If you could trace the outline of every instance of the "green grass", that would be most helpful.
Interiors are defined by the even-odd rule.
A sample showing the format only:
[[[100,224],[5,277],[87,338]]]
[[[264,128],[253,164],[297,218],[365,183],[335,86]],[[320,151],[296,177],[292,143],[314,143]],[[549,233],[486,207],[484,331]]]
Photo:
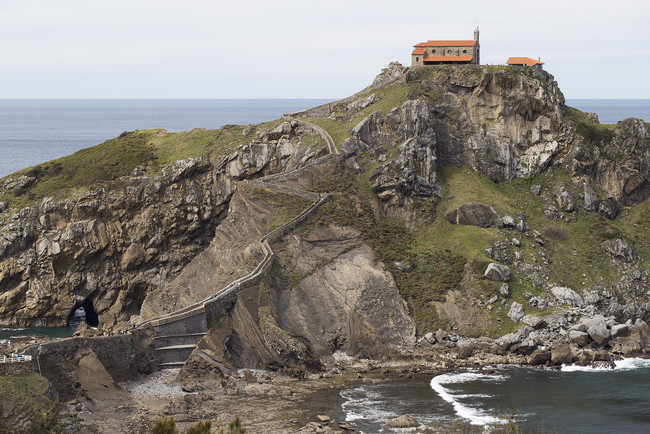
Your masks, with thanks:
[[[35,373],[22,375],[13,377],[0,377],[0,414],[5,411],[8,412],[13,409],[14,414],[23,415],[31,420],[31,428],[46,426],[51,429],[42,432],[58,432],[59,427],[56,418],[56,404],[45,396],[49,388],[49,384],[45,378]],[[0,431],[2,431],[2,425],[0,422]]]
[[[411,81],[411,82],[395,85],[369,93],[360,97],[366,97],[372,94],[376,94],[378,98],[376,102],[358,112],[348,119],[346,116],[346,107],[342,106],[337,106],[338,111],[324,117],[308,119],[309,121],[320,126],[330,134],[338,147],[344,141],[351,136],[351,131],[354,126],[371,114],[377,111],[381,111],[385,114],[394,108],[402,105],[405,101],[417,99],[436,101],[440,95],[428,84],[417,81]]]
[[[280,227],[289,222],[296,217],[311,205],[313,201],[291,194],[280,192],[270,189],[249,184],[245,186],[246,193],[252,200],[260,201],[271,207],[273,211],[264,229],[268,233]]]
[[[573,122],[576,132],[589,142],[598,143],[602,143],[610,141],[616,128],[616,124],[598,124],[591,121],[588,117],[586,113],[571,107],[565,105],[565,110],[566,116],[569,121]]]
[[[614,221],[606,220],[598,214],[578,210],[576,222],[553,222],[542,213],[545,202],[530,192],[530,187],[536,184],[543,185],[544,194],[556,191],[564,184],[575,198],[582,188],[572,185],[563,168],[554,168],[536,177],[496,184],[468,167],[457,167],[449,165],[439,170],[439,182],[443,185],[444,198],[422,205],[434,210],[437,218],[420,230],[411,230],[400,220],[376,216],[371,205],[375,200],[366,173],[355,176],[341,166],[322,178],[317,190],[335,192],[333,201],[321,207],[315,218],[298,230],[304,234],[319,223],[355,227],[362,232],[364,241],[372,248],[376,256],[394,276],[399,290],[416,322],[418,335],[450,325],[446,318],[440,318],[433,304],[443,300],[449,291],[459,289],[464,275],[469,279],[466,285],[470,290],[469,296],[487,299],[497,292],[501,284],[484,279],[483,272],[490,261],[483,251],[498,242],[518,238],[522,244],[520,248],[511,247],[512,255],[517,250],[524,256],[524,262],[542,266],[549,279],[537,284],[525,273],[511,266],[510,295],[507,305],[497,304],[489,314],[491,322],[475,332],[498,336],[513,331],[518,327],[506,315],[511,301],[522,303],[527,314],[545,314],[527,304],[524,295],[527,291],[539,296],[550,282],[577,290],[597,284],[616,284],[619,278],[617,270],[600,246],[604,240],[620,237],[628,240],[639,255],[647,260],[650,252],[649,198],[633,207],[628,215],[623,213]],[[516,230],[498,230],[494,227],[486,228],[449,224],[445,218],[446,213],[469,202],[491,205],[501,215],[515,216],[521,210],[532,229],[540,231],[547,245],[543,248],[539,247],[532,238]],[[397,261],[409,261],[414,268],[410,273],[402,272],[393,265]],[[549,265],[542,264],[541,251],[550,261]]]
[[[45,197],[60,199],[87,192],[90,189],[106,186],[112,188],[120,188],[119,179],[132,173],[138,165],[144,168],[149,176],[158,176],[163,167],[177,160],[193,157],[207,156],[212,153],[221,154],[231,153],[240,145],[248,143],[262,131],[267,131],[280,124],[282,119],[253,126],[225,126],[218,130],[210,130],[198,129],[176,133],[168,133],[160,129],[138,130],[122,134],[101,144],[78,151],[73,154],[22,170],[3,178],[0,183],[9,178],[15,179],[22,175],[37,178],[30,187],[17,191],[0,190],[0,201],[7,201],[11,207],[19,208],[38,203]],[[242,134],[247,127],[252,131],[247,137]]]

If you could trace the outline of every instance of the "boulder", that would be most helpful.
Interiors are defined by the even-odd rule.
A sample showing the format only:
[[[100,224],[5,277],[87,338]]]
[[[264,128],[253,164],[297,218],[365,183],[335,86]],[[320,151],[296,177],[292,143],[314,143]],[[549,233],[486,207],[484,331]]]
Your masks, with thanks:
[[[505,349],[507,349],[521,341],[521,338],[519,334],[515,333],[508,333],[498,338],[495,342],[497,345]]]
[[[617,239],[613,240],[609,240],[602,243],[601,247],[611,258],[623,261],[627,263],[634,263],[637,261],[638,257],[627,243],[621,239]]]
[[[588,333],[582,331],[574,330],[570,330],[568,334],[569,339],[573,342],[579,346],[584,346],[588,343],[589,337]]]
[[[551,351],[551,362],[556,365],[567,364],[572,363],[574,359],[574,355],[571,348],[569,344],[565,343],[561,343],[554,346]]]
[[[544,319],[537,316],[531,315],[525,315],[521,320],[523,323],[528,325],[534,328],[534,329],[538,329],[544,326],[546,323]]]
[[[420,425],[413,415],[403,415],[393,419],[388,420],[385,425],[391,428],[408,428],[417,427]]]
[[[599,202],[599,206],[598,210],[599,214],[608,219],[612,220],[616,217],[618,209],[617,203],[614,198],[608,197],[606,200]]]
[[[498,264],[494,263],[490,263],[487,267],[484,273],[485,277],[493,281],[500,281],[505,282],[510,279],[510,271],[507,265]]]
[[[437,341],[435,334],[431,332],[429,332],[424,335],[424,338],[429,344],[434,345]]]
[[[572,196],[565,189],[556,197],[556,201],[560,209],[566,212],[571,212],[575,211],[575,205]]]
[[[534,307],[540,310],[545,310],[548,306],[548,302],[544,299],[538,296],[532,296],[528,301],[529,304]]]
[[[516,221],[514,217],[507,215],[506,215],[502,217],[503,227],[505,228],[509,228],[511,229],[516,227]]]
[[[650,327],[646,322],[639,318],[634,323],[635,328],[639,329],[639,331],[646,335],[650,335]]]
[[[612,347],[612,352],[616,354],[621,354],[625,356],[637,356],[642,354],[645,347],[650,346],[650,342],[646,343],[639,329],[634,328],[634,329],[630,331],[629,336],[613,338],[607,343]]]
[[[525,232],[531,229],[530,228],[527,223],[526,225],[525,220],[519,220],[515,228],[519,231],[521,232]]]
[[[603,345],[610,338],[611,334],[606,322],[605,318],[601,315],[595,315],[594,317],[587,320],[583,321],[587,328],[587,332],[592,339],[599,345]]]
[[[507,315],[514,323],[518,322],[524,315],[523,307],[520,303],[514,302],[511,305],[511,306]]]
[[[368,96],[354,101],[348,105],[348,110],[361,110],[376,102],[378,98],[376,94],[372,94]]]
[[[442,342],[446,340],[449,340],[449,336],[446,331],[442,330],[443,329],[438,329],[435,334],[435,337],[438,342]]]
[[[344,157],[347,158],[369,149],[369,147],[367,144],[356,138],[352,137],[345,140],[340,146],[341,151]]]
[[[583,307],[584,303],[582,299],[576,292],[571,289],[566,287],[555,286],[551,288],[551,292],[558,301],[564,304],[569,304],[575,307]]]
[[[539,196],[540,195],[542,190],[542,186],[540,185],[532,185],[530,189],[531,193],[535,195],[535,196]]]
[[[492,207],[480,204],[466,204],[449,212],[446,216],[447,221],[453,224],[470,225],[485,228],[493,225],[498,217],[498,215]]]
[[[577,352],[574,358],[576,364],[583,366],[589,366],[596,359],[594,350],[590,348],[583,348]]]
[[[411,263],[407,261],[398,261],[400,262],[395,262],[394,264],[396,268],[403,272],[410,272],[414,269]]]
[[[582,332],[586,332],[586,330],[587,328],[585,324],[581,323],[571,326],[570,330],[574,330]]]
[[[630,333],[630,329],[628,325],[626,324],[618,324],[611,327],[611,338],[615,338],[624,337],[628,336]]]
[[[527,363],[532,366],[540,365],[544,364],[551,359],[551,352],[547,350],[543,350],[538,348],[529,355],[527,359]]]
[[[509,294],[509,286],[507,283],[503,283],[499,289],[499,294],[504,298],[508,298]]]
[[[595,191],[586,183],[584,185],[584,210],[591,212],[597,212],[599,208],[599,202],[598,197]]]
[[[516,347],[517,352],[523,355],[529,355],[533,353],[537,348],[537,343],[530,337],[529,337],[525,339]]]

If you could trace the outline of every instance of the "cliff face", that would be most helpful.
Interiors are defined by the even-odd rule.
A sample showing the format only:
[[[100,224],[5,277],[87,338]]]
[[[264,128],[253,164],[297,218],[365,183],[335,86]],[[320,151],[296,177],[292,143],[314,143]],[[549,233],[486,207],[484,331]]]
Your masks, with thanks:
[[[207,161],[192,159],[171,165],[157,180],[142,176],[127,177],[124,191],[97,190],[78,198],[56,201],[46,198],[37,206],[25,208],[10,218],[6,216],[3,231],[0,283],[2,287],[2,323],[6,325],[37,326],[65,326],[75,309],[88,298],[99,315],[101,328],[109,330],[128,321],[130,316],[139,314],[141,304],[148,292],[162,284],[178,272],[191,256],[199,252],[209,241],[209,233],[213,231],[232,194],[228,184],[213,174]]]
[[[645,121],[630,119],[610,128],[564,105],[564,98],[552,76],[540,70],[493,67],[426,67],[410,69],[393,64],[366,90],[350,98],[293,115],[302,119],[239,129],[230,149],[201,150],[158,171],[142,165],[101,188],[69,199],[38,198],[38,205],[18,209],[2,204],[2,237],[0,241],[0,325],[65,325],[74,309],[86,302],[98,312],[100,332],[117,332],[139,322],[195,304],[255,269],[266,254],[260,239],[310,206],[314,193],[331,194],[333,199],[308,220],[269,244],[274,253],[273,265],[260,283],[241,292],[232,306],[199,344],[203,355],[192,355],[192,364],[204,366],[210,358],[223,368],[291,366],[310,370],[339,351],[371,358],[413,349],[417,339],[440,328],[462,334],[499,336],[520,327],[524,314],[535,317],[572,309],[564,322],[601,312],[620,321],[648,318],[648,184],[650,132]],[[32,194],[44,180],[37,176],[12,178],[1,183],[5,197]],[[334,139],[342,154],[317,160],[329,151],[325,138],[312,124],[322,126]],[[552,288],[571,288],[582,301],[579,312]]]

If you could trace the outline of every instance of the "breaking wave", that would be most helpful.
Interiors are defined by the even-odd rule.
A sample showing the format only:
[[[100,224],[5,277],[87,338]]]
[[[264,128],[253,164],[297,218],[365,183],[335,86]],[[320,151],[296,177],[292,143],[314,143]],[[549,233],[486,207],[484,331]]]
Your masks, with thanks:
[[[446,374],[438,375],[431,380],[431,387],[444,400],[452,404],[454,410],[458,416],[469,421],[470,424],[475,425],[504,424],[507,420],[495,416],[480,408],[461,402],[463,400],[477,398],[489,397],[489,395],[481,394],[455,394],[447,385],[477,381],[484,382],[501,382],[506,378],[502,375],[465,372],[466,373]]]
[[[595,367],[589,366],[581,366],[573,364],[569,365],[563,365],[560,371],[567,372],[601,372],[624,371],[628,371],[647,368],[650,368],[650,359],[634,358],[627,358],[620,360],[614,361],[615,367],[599,366]]]

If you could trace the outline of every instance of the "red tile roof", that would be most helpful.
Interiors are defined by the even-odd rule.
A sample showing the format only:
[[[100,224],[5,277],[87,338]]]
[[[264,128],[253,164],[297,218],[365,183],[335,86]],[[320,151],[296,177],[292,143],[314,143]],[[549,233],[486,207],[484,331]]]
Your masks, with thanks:
[[[509,57],[508,61],[506,63],[510,65],[513,64],[517,64],[521,65],[522,64],[528,66],[534,66],[539,64],[543,65],[544,63],[540,61],[527,57]]]
[[[476,41],[470,40],[429,40],[429,41],[416,44],[414,47],[450,46],[474,46]]]
[[[426,57],[422,60],[425,62],[468,62],[472,60],[472,56],[428,56],[430,57]]]
[[[425,49],[423,48],[417,48],[411,53],[414,55],[424,55],[425,53]]]

